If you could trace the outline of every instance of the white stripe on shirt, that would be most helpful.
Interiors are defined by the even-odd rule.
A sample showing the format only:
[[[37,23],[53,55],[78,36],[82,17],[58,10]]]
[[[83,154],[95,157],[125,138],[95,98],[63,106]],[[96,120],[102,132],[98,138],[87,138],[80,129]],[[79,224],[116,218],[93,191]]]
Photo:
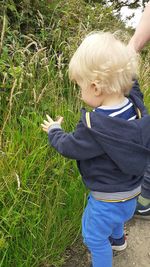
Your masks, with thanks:
[[[128,120],[128,121],[136,119],[137,115],[134,116],[129,119]]]
[[[134,105],[131,103],[119,111],[111,113],[109,116],[112,117],[118,116],[117,115],[122,113],[127,110]]]

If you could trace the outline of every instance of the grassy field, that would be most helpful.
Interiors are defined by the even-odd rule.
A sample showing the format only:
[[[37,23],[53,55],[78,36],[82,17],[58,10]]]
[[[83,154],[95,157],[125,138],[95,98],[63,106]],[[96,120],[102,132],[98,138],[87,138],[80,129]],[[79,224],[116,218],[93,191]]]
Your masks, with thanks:
[[[25,11],[23,14],[13,10],[14,6],[9,7],[1,16],[2,27],[0,49],[1,56],[0,63],[0,76],[1,80],[0,95],[0,123],[1,127],[0,142],[0,255],[0,267],[36,267],[61,266],[63,262],[63,254],[66,248],[76,240],[80,234],[80,220],[86,199],[86,191],[81,181],[75,162],[62,157],[49,147],[46,134],[41,131],[40,125],[46,114],[50,114],[54,119],[57,115],[61,115],[65,118],[63,126],[66,131],[72,131],[80,115],[80,109],[82,104],[79,99],[77,88],[70,84],[67,74],[67,66],[69,58],[81,38],[85,33],[95,29],[109,29],[111,25],[110,19],[113,23],[112,30],[118,29],[119,25],[124,25],[119,20],[113,17],[111,9],[107,9],[97,4],[94,8],[80,1],[66,1],[62,8],[61,4],[49,9],[50,14],[48,18],[38,10],[31,23],[31,18],[28,13],[28,23],[22,29],[27,17]],[[148,107],[150,98],[148,89],[149,81],[149,53],[140,71],[140,81],[145,94],[145,100]],[[17,21],[13,17],[15,12]]]
[[[76,239],[80,231],[79,224],[80,216],[84,205],[85,199],[84,189],[77,171],[75,162],[70,161],[61,157],[54,150],[49,148],[46,134],[41,131],[40,124],[47,113],[54,117],[60,114],[65,117],[64,128],[68,130],[73,130],[73,124],[77,121],[78,117],[74,112],[75,109],[79,114],[80,105],[78,100],[76,100],[74,91],[68,82],[58,81],[60,73],[54,74],[53,70],[55,66],[51,59],[48,63],[45,50],[40,48],[32,53],[21,47],[19,51],[15,49],[10,57],[6,56],[8,70],[7,75],[3,80],[3,90],[1,96],[2,106],[4,107],[1,111],[3,118],[1,137],[0,186],[1,223],[0,240],[1,257],[0,266],[37,266],[42,262],[48,262],[60,265],[61,263],[60,257],[68,244]],[[14,67],[13,62],[17,58],[18,62],[18,67]],[[9,94],[5,90],[8,81]],[[67,91],[65,96],[64,88]]]

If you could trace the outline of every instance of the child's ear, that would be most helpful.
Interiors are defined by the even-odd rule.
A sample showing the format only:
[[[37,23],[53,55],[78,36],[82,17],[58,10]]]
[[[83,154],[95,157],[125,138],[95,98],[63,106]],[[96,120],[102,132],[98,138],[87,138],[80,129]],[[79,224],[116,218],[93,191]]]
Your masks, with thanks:
[[[94,82],[91,84],[91,88],[93,91],[95,96],[100,96],[101,94],[101,90],[97,84],[98,83]]]

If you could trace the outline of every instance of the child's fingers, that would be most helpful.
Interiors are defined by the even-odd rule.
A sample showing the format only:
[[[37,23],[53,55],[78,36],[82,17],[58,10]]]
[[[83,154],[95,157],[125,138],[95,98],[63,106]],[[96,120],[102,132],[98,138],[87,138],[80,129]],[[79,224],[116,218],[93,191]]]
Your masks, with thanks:
[[[46,127],[42,124],[41,123],[42,129],[43,131],[48,132],[48,128]]]
[[[46,128],[45,124],[41,124],[42,128]]]
[[[53,122],[52,118],[47,114],[46,116],[48,120],[50,123]]]
[[[44,119],[44,124],[47,126],[51,123],[49,122],[45,120]]]
[[[57,120],[57,121],[60,125],[62,123],[64,118],[63,117],[59,117]]]

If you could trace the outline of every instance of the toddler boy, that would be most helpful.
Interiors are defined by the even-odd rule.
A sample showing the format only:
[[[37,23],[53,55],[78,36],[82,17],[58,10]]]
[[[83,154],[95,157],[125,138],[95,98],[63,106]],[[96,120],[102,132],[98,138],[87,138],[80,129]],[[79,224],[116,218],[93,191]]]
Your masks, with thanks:
[[[137,94],[132,93],[130,98],[128,96],[133,84],[132,78],[137,71],[137,55],[132,49],[121,42],[112,34],[107,32],[95,32],[86,37],[76,51],[71,60],[69,66],[69,78],[80,86],[82,100],[93,109],[89,112],[82,108],[81,119],[73,133],[67,133],[61,128],[62,116],[55,122],[49,115],[42,125],[43,130],[48,133],[49,142],[58,152],[66,157],[77,160],[77,164],[83,180],[86,186],[90,191],[88,198],[88,202],[83,215],[82,222],[82,231],[84,242],[91,253],[93,267],[112,267],[112,249],[121,250],[125,249],[127,245],[124,235],[124,223],[133,217],[136,205],[136,198],[140,194],[142,178],[147,166],[147,163],[150,159],[150,117],[145,114],[145,108],[141,99]]]

